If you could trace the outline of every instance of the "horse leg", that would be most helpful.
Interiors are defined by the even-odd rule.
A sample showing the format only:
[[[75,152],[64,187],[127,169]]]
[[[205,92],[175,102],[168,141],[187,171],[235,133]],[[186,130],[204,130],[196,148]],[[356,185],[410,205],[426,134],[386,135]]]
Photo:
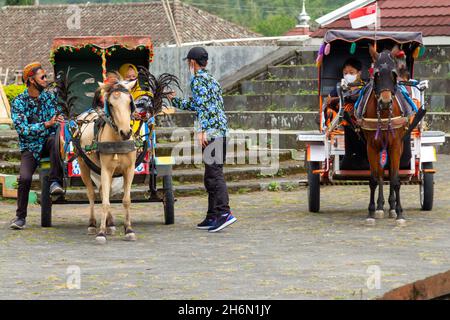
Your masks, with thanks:
[[[406,221],[403,215],[403,211],[400,200],[400,186],[401,188],[400,179],[397,173],[392,179],[394,184],[394,188],[396,197],[396,208],[395,208],[397,216],[396,219],[397,224],[401,226],[405,224]]]
[[[396,199],[395,195],[394,184],[392,178],[391,179],[390,184],[389,203],[389,208],[390,206],[389,213],[389,218],[396,218],[396,209],[395,211],[396,203]]]
[[[124,189],[123,204],[125,211],[125,236],[124,240],[129,241],[136,241],[136,235],[131,226],[130,205],[131,207],[131,188],[132,182],[134,175],[134,167],[129,168],[124,174]]]
[[[375,213],[375,217],[378,219],[380,219],[384,218],[384,205],[385,203],[383,190],[384,182],[383,176],[384,172],[383,173],[384,169],[380,167],[381,172],[383,172],[379,177],[378,180],[378,188],[379,186],[378,193],[377,208]]]
[[[100,244],[106,244],[106,222],[109,210],[110,210],[110,189],[112,181],[112,172],[108,172],[108,170],[102,168],[101,176],[102,192],[102,217],[101,221],[100,230],[96,237],[96,241]]]
[[[87,195],[89,202],[90,215],[89,222],[88,231],[88,235],[94,235],[96,234],[97,222],[95,216],[94,206],[95,202],[95,189],[93,185],[92,181],[90,177],[90,169],[86,166],[84,162],[80,161],[79,162],[82,180],[85,185],[87,189]]]
[[[378,184],[376,179],[374,175],[372,174],[370,178],[369,184],[370,186],[370,201],[368,209],[369,213],[367,218],[366,219],[366,223],[370,225],[376,224],[375,223],[375,192]]]
[[[106,225],[106,234],[109,235],[114,235],[116,231],[116,228],[114,218],[111,212],[111,210],[108,210]]]

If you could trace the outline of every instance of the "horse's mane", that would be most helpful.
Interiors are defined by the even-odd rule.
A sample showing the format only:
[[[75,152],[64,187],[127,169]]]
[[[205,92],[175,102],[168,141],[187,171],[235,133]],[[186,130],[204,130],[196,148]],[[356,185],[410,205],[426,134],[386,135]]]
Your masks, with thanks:
[[[97,88],[94,94],[92,105],[93,109],[103,106],[102,97],[105,96],[107,100],[109,97],[114,91],[126,89],[123,85],[118,82],[114,82],[114,83],[105,84],[104,86]]]

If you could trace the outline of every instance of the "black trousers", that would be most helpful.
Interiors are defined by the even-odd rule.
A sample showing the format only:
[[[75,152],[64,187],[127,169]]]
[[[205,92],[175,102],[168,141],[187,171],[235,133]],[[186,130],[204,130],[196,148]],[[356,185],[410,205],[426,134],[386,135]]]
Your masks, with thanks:
[[[229,196],[223,172],[223,168],[226,157],[226,138],[217,138],[211,140],[206,148],[203,149],[203,159],[205,166],[204,184],[208,194],[208,206],[207,217],[217,217],[222,214],[230,212],[229,201]]]
[[[18,192],[16,216],[20,218],[26,218],[29,197],[32,181],[32,177],[39,164],[30,151],[26,150],[21,153],[21,158],[20,173],[18,181]],[[45,142],[42,153],[42,157],[50,157],[51,166],[49,174],[49,182],[57,182],[61,183],[62,177],[62,169],[58,153],[59,151],[55,144],[55,136],[51,135]]]

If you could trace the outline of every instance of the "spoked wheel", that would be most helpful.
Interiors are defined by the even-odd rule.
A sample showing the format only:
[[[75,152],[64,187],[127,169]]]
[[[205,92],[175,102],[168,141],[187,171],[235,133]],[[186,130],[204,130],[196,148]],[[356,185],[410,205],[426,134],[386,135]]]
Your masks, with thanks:
[[[423,172],[422,170],[421,174],[420,193],[420,201],[422,210],[427,211],[431,211],[433,206],[434,190],[434,174],[429,172]],[[422,163],[422,169],[433,169],[433,162]]]
[[[163,182],[164,196],[163,200],[164,208],[164,212],[165,224],[168,225],[174,224],[174,202],[175,202],[173,189],[172,184],[172,176],[170,175],[165,175],[167,176],[163,176]]]
[[[313,170],[320,170],[320,162],[315,162],[307,161],[308,183],[308,204],[310,212],[319,212],[320,208],[320,174],[313,174]]]

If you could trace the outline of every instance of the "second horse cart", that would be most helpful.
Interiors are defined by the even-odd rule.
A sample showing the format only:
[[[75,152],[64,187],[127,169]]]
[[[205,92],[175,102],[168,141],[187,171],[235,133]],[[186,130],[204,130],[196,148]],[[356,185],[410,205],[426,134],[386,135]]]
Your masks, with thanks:
[[[344,106],[342,94],[339,97],[339,109],[332,123],[326,124],[325,117],[326,96],[335,88],[339,89],[339,83],[342,77],[342,66],[347,58],[354,57],[362,62],[362,78],[367,81],[370,79],[369,70],[372,62],[369,53],[368,46],[376,41],[379,48],[391,48],[396,44],[406,53],[406,65],[412,79],[414,75],[414,60],[424,51],[421,32],[388,32],[329,30],[325,35],[320,59],[321,63],[318,69],[319,85],[319,129],[315,131],[303,132],[298,136],[298,140],[304,143],[306,148],[305,160],[308,173],[308,206],[310,212],[318,212],[320,208],[320,190],[322,185],[335,185],[342,184],[367,182],[371,177],[368,160],[357,161],[343,165],[343,159],[351,142],[340,125],[344,119]],[[420,121],[419,125],[411,132],[410,138],[406,136],[400,168],[400,178],[402,184],[414,184],[419,185],[421,209],[426,210],[431,210],[433,206],[434,183],[433,178],[435,171],[433,163],[437,161],[436,146],[443,144],[445,140],[445,133],[438,131],[428,131],[424,121]],[[428,81],[423,79],[403,84],[414,88],[418,94],[418,108],[426,108],[425,91],[428,87]],[[389,174],[386,169],[385,175]]]

